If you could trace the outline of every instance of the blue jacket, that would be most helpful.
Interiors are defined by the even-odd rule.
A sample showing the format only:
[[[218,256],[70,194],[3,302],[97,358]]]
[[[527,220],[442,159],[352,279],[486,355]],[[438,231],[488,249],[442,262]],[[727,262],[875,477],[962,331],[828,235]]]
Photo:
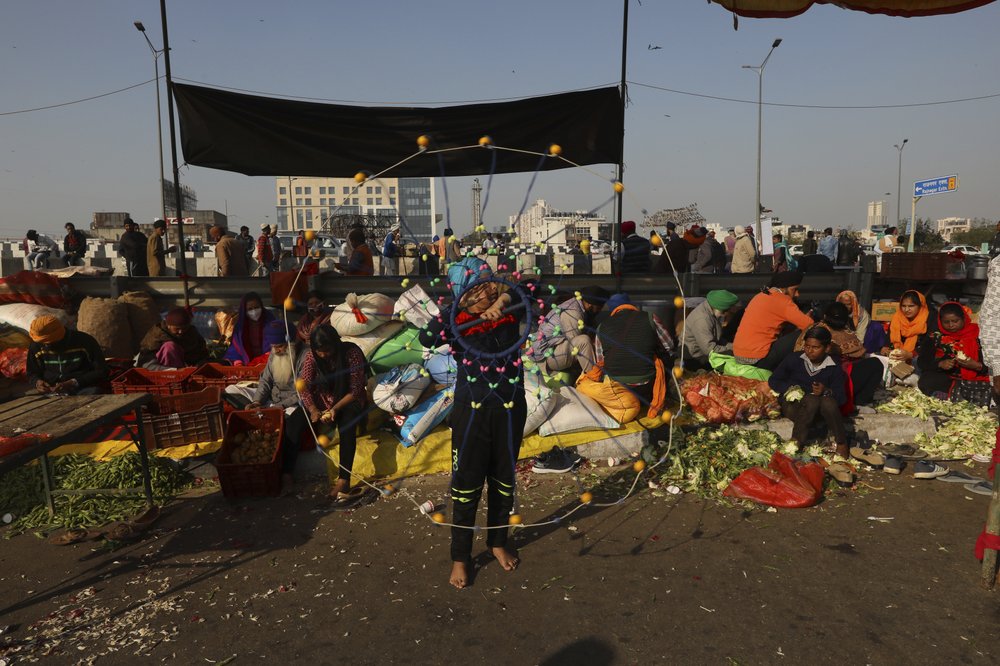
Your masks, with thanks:
[[[783,359],[768,381],[769,387],[782,396],[791,386],[800,386],[808,395],[811,391],[813,382],[818,382],[827,387],[831,392],[838,405],[844,405],[846,401],[846,376],[838,363],[828,356],[830,363],[825,365],[816,375],[811,376],[805,368],[804,354],[792,354]]]

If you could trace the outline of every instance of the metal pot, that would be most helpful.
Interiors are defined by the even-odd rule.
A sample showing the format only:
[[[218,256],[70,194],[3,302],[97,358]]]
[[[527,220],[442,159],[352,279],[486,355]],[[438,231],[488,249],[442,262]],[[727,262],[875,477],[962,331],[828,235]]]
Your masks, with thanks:
[[[965,261],[967,273],[967,279],[982,280],[986,280],[988,273],[988,267],[990,260],[990,256],[983,254],[971,254],[966,257]]]

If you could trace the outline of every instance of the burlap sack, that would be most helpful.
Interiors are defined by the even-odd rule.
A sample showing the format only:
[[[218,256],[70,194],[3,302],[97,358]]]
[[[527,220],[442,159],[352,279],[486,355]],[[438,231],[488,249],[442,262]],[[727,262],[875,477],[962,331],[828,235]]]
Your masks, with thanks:
[[[115,300],[109,299],[87,297],[81,303],[78,316],[77,329],[94,337],[108,358],[126,359],[132,357],[131,329],[128,325],[128,309],[126,305]]]
[[[118,298],[118,302],[124,304],[127,309],[127,315],[130,332],[130,339],[132,354],[138,353],[141,342],[150,329],[157,325],[160,320],[160,315],[152,296],[145,292],[137,291],[124,293]]]

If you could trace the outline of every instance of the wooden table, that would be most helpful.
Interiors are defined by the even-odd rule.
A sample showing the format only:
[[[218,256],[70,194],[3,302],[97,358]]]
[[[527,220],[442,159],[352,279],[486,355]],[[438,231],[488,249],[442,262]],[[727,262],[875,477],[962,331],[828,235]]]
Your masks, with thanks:
[[[0,475],[38,458],[42,471],[47,505],[51,515],[54,511],[53,494],[129,494],[143,492],[150,507],[153,503],[148,454],[143,439],[142,406],[151,402],[153,398],[148,392],[138,394],[71,396],[26,396],[0,405],[0,436],[7,437],[28,433],[51,436],[46,440],[0,458]],[[128,430],[139,451],[143,474],[143,491],[127,489],[53,490],[47,454],[60,446],[86,440],[97,426],[112,424],[124,424],[123,417],[132,411],[135,415],[135,422]]]

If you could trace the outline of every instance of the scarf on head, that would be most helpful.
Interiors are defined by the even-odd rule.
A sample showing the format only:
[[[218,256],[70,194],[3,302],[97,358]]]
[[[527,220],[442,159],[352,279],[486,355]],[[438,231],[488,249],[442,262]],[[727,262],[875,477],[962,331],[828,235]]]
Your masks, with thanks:
[[[655,376],[651,400],[647,413],[647,417],[651,419],[656,418],[662,413],[666,398],[666,391],[667,373],[663,361],[657,356],[654,357]],[[624,311],[638,311],[638,308],[631,304],[625,304],[617,306],[610,315],[613,317]]]
[[[980,344],[979,339],[980,329],[978,324],[972,323],[970,319],[971,312],[967,307],[961,306],[963,311],[963,326],[957,331],[947,333],[941,323],[941,315],[938,313],[939,343],[935,348],[935,358],[954,358],[956,353],[960,351],[972,360],[978,360],[980,356]],[[980,375],[972,369],[955,367],[961,379],[976,380]],[[956,303],[951,304],[960,305]]]
[[[890,341],[893,348],[905,350],[915,354],[918,336],[927,333],[927,323],[929,315],[929,311],[925,297],[920,292],[907,292],[903,295],[914,293],[919,297],[920,308],[916,316],[911,320],[907,319],[900,308],[893,316],[890,323]]]
[[[846,290],[839,293],[836,299],[838,302],[842,297],[846,297],[851,303],[849,309],[854,326],[854,331],[859,340],[864,342],[867,330],[871,322],[870,315],[866,309],[860,306],[857,296],[853,291]]]

